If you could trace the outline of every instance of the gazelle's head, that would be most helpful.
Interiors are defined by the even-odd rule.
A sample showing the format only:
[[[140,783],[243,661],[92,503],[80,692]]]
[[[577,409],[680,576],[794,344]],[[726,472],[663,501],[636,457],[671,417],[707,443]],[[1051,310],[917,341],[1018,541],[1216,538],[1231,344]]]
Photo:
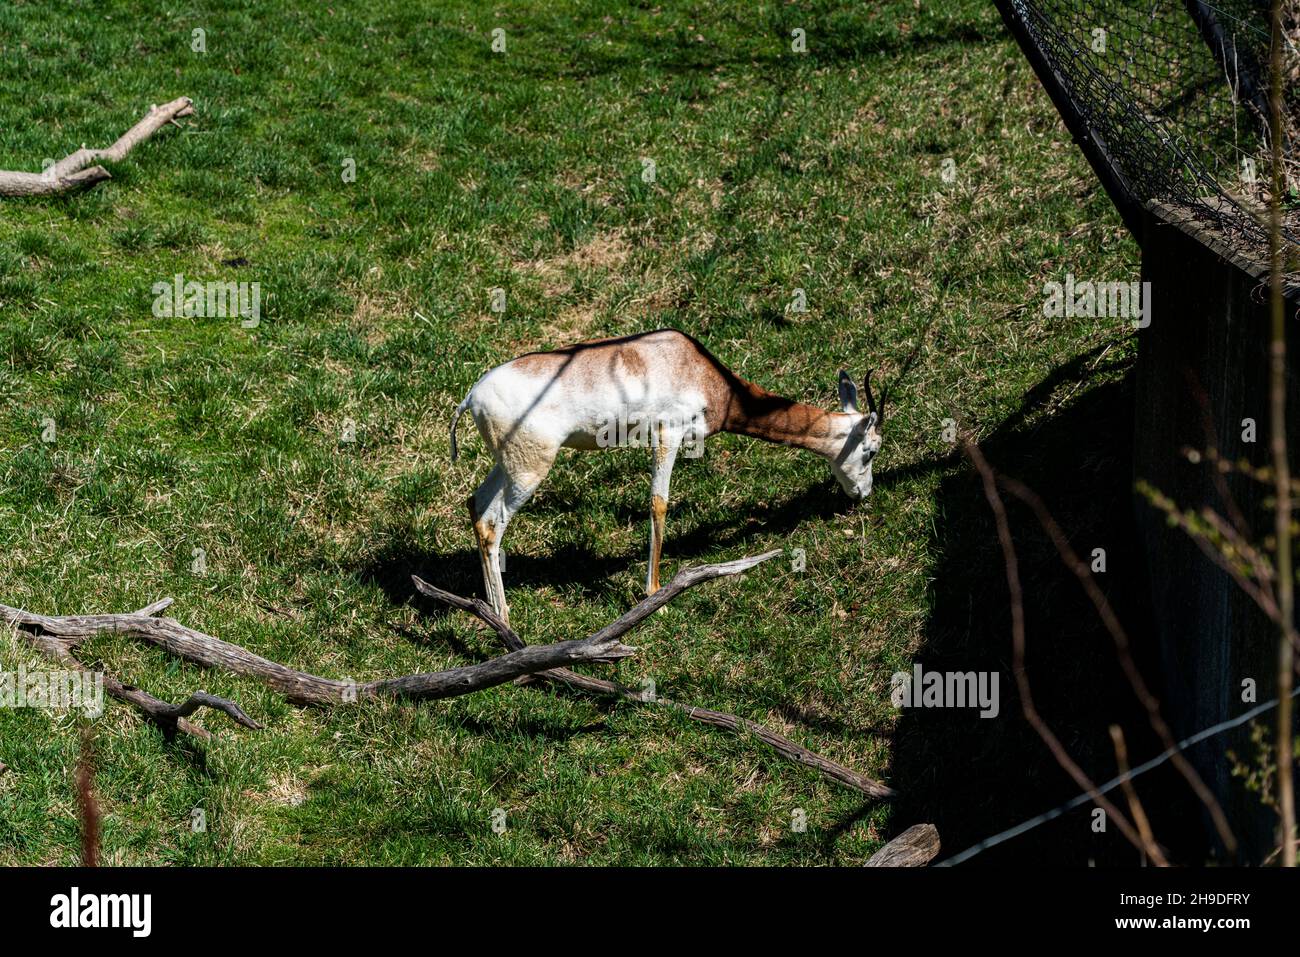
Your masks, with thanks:
[[[848,373],[842,370],[839,375],[839,394],[845,426],[841,447],[830,462],[833,473],[847,494],[860,502],[870,494],[873,483],[872,470],[874,459],[882,444],[881,428],[883,421],[884,393],[878,409],[871,390],[869,371],[863,382],[869,410],[864,414],[858,409],[858,390]]]

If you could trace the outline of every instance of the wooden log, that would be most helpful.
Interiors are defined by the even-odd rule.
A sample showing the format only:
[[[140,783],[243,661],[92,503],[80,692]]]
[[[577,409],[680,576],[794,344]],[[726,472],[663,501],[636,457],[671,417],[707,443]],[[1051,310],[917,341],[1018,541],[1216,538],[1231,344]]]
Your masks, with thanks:
[[[889,842],[872,856],[864,866],[871,867],[924,867],[937,856],[940,850],[940,841],[937,829],[933,824],[924,823],[912,826]]]

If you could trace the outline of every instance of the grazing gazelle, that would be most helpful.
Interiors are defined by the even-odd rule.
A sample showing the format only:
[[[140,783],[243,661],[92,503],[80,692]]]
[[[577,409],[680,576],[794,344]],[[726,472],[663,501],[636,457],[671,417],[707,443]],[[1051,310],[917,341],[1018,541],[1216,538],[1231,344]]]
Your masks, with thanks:
[[[839,372],[840,412],[829,412],[773,394],[735,375],[694,338],[670,328],[626,337],[586,342],[553,351],[525,354],[490,370],[477,381],[455,411],[450,428],[452,460],[457,458],[456,429],[460,415],[468,408],[496,464],[469,502],[489,602],[503,619],[509,615],[500,568],[500,546],[510,520],[545,479],[561,446],[586,450],[608,446],[634,444],[653,447],[651,529],[647,593],[657,592],[670,477],[679,448],[698,455],[705,438],[724,431],[808,449],[826,459],[845,492],[858,501],[871,492],[873,460],[881,445],[881,410],[876,409],[868,374],[864,384],[870,412],[859,412],[857,390],[847,372]]]

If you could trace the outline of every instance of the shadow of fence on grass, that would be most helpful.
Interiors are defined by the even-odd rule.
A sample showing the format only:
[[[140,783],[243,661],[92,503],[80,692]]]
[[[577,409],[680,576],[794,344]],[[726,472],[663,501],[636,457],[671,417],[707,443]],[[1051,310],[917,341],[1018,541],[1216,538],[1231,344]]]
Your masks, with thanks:
[[[1079,790],[1024,718],[1012,671],[1009,592],[993,516],[974,468],[965,465],[941,482],[937,511],[937,556],[924,644],[912,658],[926,670],[997,672],[1001,707],[997,717],[981,718],[977,709],[905,709],[893,738],[890,783],[902,793],[890,828],[897,832],[916,822],[934,822],[942,836],[944,858],[1073,797]],[[1023,480],[1041,495],[1081,557],[1105,549],[1106,570],[1097,579],[1132,636],[1136,664],[1159,695],[1157,652],[1148,616],[1145,560],[1136,537],[1132,487],[1132,377],[1087,388],[1091,364],[1087,355],[1062,366],[1027,395],[1021,410],[980,443],[996,470]],[[1038,710],[1085,772],[1100,782],[1117,772],[1108,726],[1122,726],[1133,765],[1161,749],[1121,670],[1112,640],[1077,582],[1029,510],[1012,501],[1007,507],[1025,592],[1027,674]],[[1093,830],[1093,805],[1086,805],[1028,834],[985,852],[978,863],[1029,865],[1135,865],[1140,857],[1112,823],[1103,834]],[[1160,842],[1195,855],[1199,806],[1186,784],[1168,768],[1143,778],[1137,788]],[[1064,408],[1033,420],[1032,413],[1059,389],[1077,391]]]

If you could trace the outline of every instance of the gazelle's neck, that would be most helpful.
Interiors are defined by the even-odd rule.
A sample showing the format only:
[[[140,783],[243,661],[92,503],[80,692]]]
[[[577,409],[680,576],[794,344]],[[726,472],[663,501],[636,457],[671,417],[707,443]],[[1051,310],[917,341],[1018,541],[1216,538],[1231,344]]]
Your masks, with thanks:
[[[734,389],[721,430],[757,438],[765,441],[804,448],[828,458],[836,456],[843,441],[844,428],[840,420],[848,417],[773,394],[751,383],[740,380]]]

